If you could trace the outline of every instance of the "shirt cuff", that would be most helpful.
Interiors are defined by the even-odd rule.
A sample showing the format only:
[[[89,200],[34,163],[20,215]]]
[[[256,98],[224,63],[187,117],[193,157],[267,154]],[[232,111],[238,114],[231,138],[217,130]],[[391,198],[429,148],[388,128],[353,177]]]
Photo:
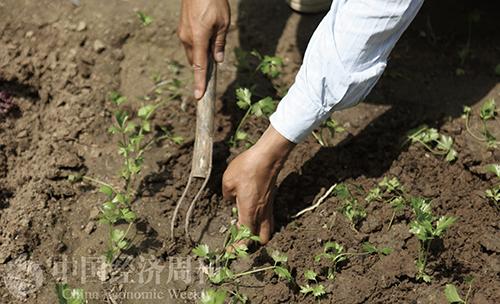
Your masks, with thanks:
[[[329,112],[325,112],[322,108],[315,104],[297,88],[295,83],[290,89],[286,96],[281,101],[278,106],[276,111],[270,116],[270,120],[272,127],[288,140],[295,143],[299,143],[305,139],[317,126],[329,116]]]

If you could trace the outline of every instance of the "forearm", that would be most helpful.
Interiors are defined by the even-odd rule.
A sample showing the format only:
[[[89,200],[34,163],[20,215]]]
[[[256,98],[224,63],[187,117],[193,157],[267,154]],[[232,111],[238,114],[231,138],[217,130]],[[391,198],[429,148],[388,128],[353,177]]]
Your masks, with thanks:
[[[346,2],[336,1],[315,32],[308,46],[304,60],[294,84],[279,105],[277,111],[271,117],[271,123],[276,130],[290,141],[297,143],[303,140],[316,127],[330,115],[332,111],[344,109],[354,105],[367,95],[385,69],[387,58],[390,52],[401,35],[413,19],[423,2],[422,0],[376,1],[351,0]]]

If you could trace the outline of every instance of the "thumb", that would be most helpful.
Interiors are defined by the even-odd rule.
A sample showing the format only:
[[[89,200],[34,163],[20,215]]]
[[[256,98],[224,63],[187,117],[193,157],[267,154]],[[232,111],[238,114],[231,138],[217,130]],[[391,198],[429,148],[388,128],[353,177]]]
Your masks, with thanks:
[[[226,38],[227,31],[225,30],[219,30],[219,31],[216,35],[214,41],[213,39],[213,44],[212,48],[213,52],[213,56],[216,62],[221,63],[224,61]]]
[[[206,81],[208,61],[208,48],[209,46],[208,39],[201,39],[193,44],[193,59],[194,81],[194,96],[197,100],[202,98],[206,88]]]

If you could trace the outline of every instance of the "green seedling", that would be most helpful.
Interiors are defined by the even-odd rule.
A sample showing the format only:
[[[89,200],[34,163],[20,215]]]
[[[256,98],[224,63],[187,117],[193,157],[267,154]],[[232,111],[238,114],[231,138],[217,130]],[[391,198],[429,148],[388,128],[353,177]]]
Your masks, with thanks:
[[[271,79],[275,79],[281,75],[281,71],[283,67],[283,58],[276,56],[262,55],[258,52],[254,50],[250,53],[256,57],[260,60],[260,62],[257,68],[263,74]]]
[[[254,141],[250,139],[249,135],[245,132],[242,129],[248,118],[252,115],[255,117],[263,117],[267,118],[276,110],[276,106],[277,102],[270,97],[266,97],[256,102],[252,102],[252,95],[251,91],[247,88],[240,88],[236,90],[237,105],[240,109],[245,110],[245,114],[239,123],[234,134],[229,141],[229,145],[233,147],[237,145],[238,142],[245,142],[249,145],[253,145]]]
[[[57,284],[56,287],[56,291],[58,299],[59,304],[84,304],[86,303],[85,294],[83,289],[76,288],[74,289],[69,287],[68,284]]]
[[[500,183],[499,183],[492,187],[492,188],[488,189],[485,191],[486,197],[490,199],[494,204],[496,208],[500,209]],[[497,179],[500,179],[500,164],[492,164],[485,166],[485,170],[488,172],[495,174]]]
[[[367,216],[365,209],[359,204],[357,199],[352,195],[346,184],[338,184],[333,193],[341,200],[343,205],[340,210],[345,217],[350,221],[354,230],[356,230],[356,226]]]
[[[318,283],[317,278],[317,274],[312,270],[306,270],[304,273],[304,277],[305,277],[307,281],[307,285],[300,286],[300,292],[307,295],[307,294],[311,293],[317,300],[326,294],[325,288],[323,284]],[[310,285],[313,281],[314,285]]]
[[[493,98],[485,101],[482,105],[480,109],[479,116],[481,120],[482,124],[482,130],[480,136],[470,129],[470,121],[472,113],[472,109],[468,106],[464,106],[463,111],[463,116],[465,120],[466,129],[469,134],[475,139],[481,142],[485,142],[488,148],[495,149],[498,147],[499,141],[497,141],[496,137],[491,133],[487,127],[487,121],[495,119],[498,114],[498,111],[496,107],[496,103]]]
[[[363,252],[357,253],[345,252],[344,247],[338,243],[334,242],[328,242],[324,244],[323,252],[315,256],[315,261],[318,262],[322,259],[326,259],[330,263],[327,274],[327,279],[331,280],[335,280],[336,275],[338,268],[339,263],[348,259],[353,256],[359,256],[372,254],[387,255],[391,253],[393,249],[385,247],[378,249],[373,245],[369,243],[364,243],[363,248]]]
[[[141,11],[139,11],[138,10],[137,15],[140,21],[143,26],[147,26],[151,24],[153,22],[153,18],[150,16]]]
[[[420,241],[420,247],[418,259],[416,261],[417,274],[416,277],[418,280],[422,280],[426,282],[431,282],[432,277],[425,272],[431,245],[434,239],[442,237],[447,230],[456,222],[457,218],[449,216],[442,216],[437,218],[432,214],[430,201],[422,198],[411,198],[411,205],[416,218],[410,223],[410,233],[414,234]]]
[[[202,304],[224,304],[227,297],[227,292],[222,290],[219,290],[210,289],[202,291],[201,296],[199,303]]]
[[[369,202],[376,200],[377,201],[381,201],[388,204],[392,207],[393,211],[387,230],[390,230],[394,221],[396,214],[402,212],[405,208],[407,204],[407,195],[404,188],[396,177],[389,179],[384,176],[383,180],[378,183],[378,187],[371,189],[368,195],[365,199]]]
[[[338,122],[331,118],[329,118],[320,126],[319,130],[315,131],[312,132],[313,137],[317,140],[320,145],[324,147],[327,147],[331,145],[325,136],[325,130],[327,130],[330,136],[328,138],[333,139],[336,133],[341,133],[345,131],[345,128],[341,126]]]
[[[407,136],[408,140],[412,143],[418,143],[422,145],[426,149],[435,155],[443,156],[446,161],[450,162],[454,161],[457,157],[457,152],[453,148],[453,140],[450,136],[439,134],[437,130],[433,128],[429,128],[427,125],[423,125],[410,131]]]
[[[466,277],[465,282],[469,284],[469,287],[466,295],[464,299],[462,299],[458,292],[456,287],[452,284],[447,284],[444,291],[447,300],[449,304],[469,304],[468,300],[472,290],[472,284],[474,280],[473,277],[469,276],[470,277]]]
[[[221,252],[212,251],[207,244],[200,244],[191,251],[205,262],[215,266],[216,270],[208,274],[208,278],[210,282],[216,285],[226,284],[231,284],[238,287],[239,278],[261,272],[272,270],[278,277],[291,282],[293,279],[286,265],[288,259],[286,255],[276,251],[272,252],[271,257],[275,263],[271,266],[259,267],[238,273],[234,273],[230,268],[231,262],[238,259],[248,257],[248,248],[246,243],[260,240],[258,236],[252,234],[249,228],[241,224],[239,228],[234,225],[231,225],[228,236],[224,243],[224,247]],[[229,292],[232,296],[233,300],[238,300],[241,304],[246,297],[237,291],[231,290]]]
[[[106,198],[100,209],[100,223],[108,226],[109,232],[108,248],[105,254],[107,263],[112,263],[120,252],[130,247],[130,242],[127,237],[134,222],[137,216],[132,210],[132,203],[136,198],[135,186],[138,177],[141,172],[144,161],[144,153],[151,145],[159,140],[167,138],[175,138],[170,133],[158,138],[154,138],[147,140],[146,136],[152,131],[151,122],[152,114],[164,103],[151,104],[147,104],[141,107],[137,112],[137,118],[133,121],[130,114],[119,107],[126,102],[126,98],[115,92],[110,94],[110,99],[116,107],[114,114],[114,124],[108,129],[109,133],[119,138],[117,149],[117,153],[121,156],[123,163],[118,175],[122,182],[119,187],[110,184],[88,176],[70,176],[69,178],[72,182],[83,180],[99,185],[99,190]],[[124,222],[128,224],[126,231],[115,227]]]

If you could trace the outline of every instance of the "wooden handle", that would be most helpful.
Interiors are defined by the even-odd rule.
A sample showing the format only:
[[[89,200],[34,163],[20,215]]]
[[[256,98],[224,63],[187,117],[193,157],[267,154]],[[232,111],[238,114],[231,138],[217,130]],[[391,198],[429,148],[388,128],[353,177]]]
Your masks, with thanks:
[[[213,147],[214,125],[215,107],[216,95],[216,83],[217,65],[212,62],[209,65],[207,73],[207,87],[204,95],[201,100],[198,101],[197,106],[196,129],[192,166],[192,176],[202,178],[207,178],[210,174],[212,163],[212,153]]]

